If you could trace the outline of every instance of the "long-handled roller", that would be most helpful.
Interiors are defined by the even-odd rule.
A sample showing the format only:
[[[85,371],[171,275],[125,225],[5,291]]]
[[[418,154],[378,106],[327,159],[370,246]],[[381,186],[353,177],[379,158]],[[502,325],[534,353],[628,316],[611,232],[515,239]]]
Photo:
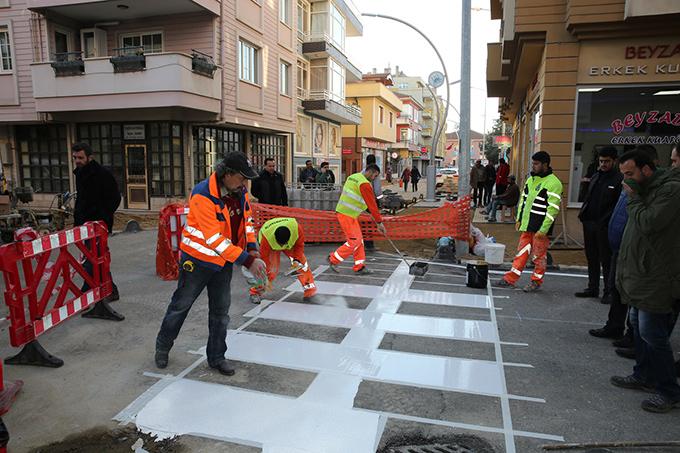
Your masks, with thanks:
[[[383,233],[385,237],[407,266],[409,266],[409,274],[416,276],[424,276],[428,269],[428,265],[426,262],[416,261],[410,264],[408,262],[404,256],[397,247],[396,245],[386,233]]]

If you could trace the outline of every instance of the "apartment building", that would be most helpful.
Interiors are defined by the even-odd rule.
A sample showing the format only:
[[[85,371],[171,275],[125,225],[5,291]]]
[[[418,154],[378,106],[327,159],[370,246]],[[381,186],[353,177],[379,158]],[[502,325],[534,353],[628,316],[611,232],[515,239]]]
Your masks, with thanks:
[[[643,143],[655,145],[663,164],[667,165],[672,144],[680,134],[680,41],[676,26],[680,18],[680,2],[671,0],[490,0],[491,18],[501,20],[500,42],[488,44],[487,79],[488,96],[501,97],[500,112],[513,127],[513,141],[509,156],[513,172],[520,176],[528,174],[531,154],[540,149],[552,154],[552,167],[565,186],[563,201],[567,209],[566,218],[569,233],[578,238],[581,230],[577,217],[589,178],[596,169],[597,151],[605,146],[615,146],[621,153]]]
[[[360,106],[362,113],[361,123],[357,125],[343,125],[342,130],[342,166],[344,175],[348,175],[361,171],[366,160],[366,156],[370,154],[375,155],[377,165],[381,168],[383,180],[388,171],[393,172],[390,155],[397,133],[397,121],[403,107],[401,100],[386,87],[392,85],[390,71],[383,73],[376,73],[364,74],[360,82],[347,84],[346,89],[347,100]]]
[[[419,144],[419,150],[411,155],[412,165],[417,167],[423,175],[426,169],[430,162],[430,153],[435,139],[434,135],[436,131],[437,121],[444,117],[444,104],[441,96],[437,95],[435,90],[430,87],[419,77],[410,77],[406,75],[397,66],[392,77],[394,83],[393,88],[396,91],[410,96],[418,102],[422,107],[421,136],[423,141]],[[446,123],[444,121],[444,126],[437,145],[435,159],[439,162],[443,161],[445,142]],[[427,152],[422,152],[423,146]]]
[[[205,178],[226,151],[244,150],[256,165],[262,165],[265,157],[275,157],[281,172],[291,179],[291,152],[296,118],[295,87],[296,37],[291,1],[235,0],[148,0],[142,1],[12,0],[0,7],[0,48],[3,54],[0,75],[0,145],[3,173],[13,186],[33,186],[38,201],[51,198],[51,194],[74,189],[69,148],[74,141],[87,141],[93,146],[97,160],[112,171],[123,194],[125,209],[156,209],[171,199],[185,197],[195,183]]]
[[[297,0],[297,42],[296,63],[297,69],[296,86],[297,104],[296,119],[297,123],[293,161],[296,177],[305,165],[305,161],[312,160],[317,167],[326,160],[340,182],[343,178],[342,157],[342,125],[361,125],[362,111],[356,102],[346,102],[346,84],[360,81],[363,73],[346,58],[345,41],[347,37],[362,36],[363,30],[359,13],[349,0]],[[286,2],[293,0],[280,0]]]
[[[460,138],[457,131],[445,134],[446,139],[443,166],[448,166],[457,167],[459,159],[459,148]],[[483,151],[484,134],[478,132],[470,129],[470,162],[473,163],[477,160],[485,160],[486,158]]]
[[[402,110],[397,119],[396,139],[390,154],[394,171],[400,176],[406,167],[413,167],[415,161],[416,165],[421,156],[427,154],[429,148],[424,145],[422,134],[422,124],[423,105],[411,95],[396,92],[395,93],[402,102],[403,106]]]

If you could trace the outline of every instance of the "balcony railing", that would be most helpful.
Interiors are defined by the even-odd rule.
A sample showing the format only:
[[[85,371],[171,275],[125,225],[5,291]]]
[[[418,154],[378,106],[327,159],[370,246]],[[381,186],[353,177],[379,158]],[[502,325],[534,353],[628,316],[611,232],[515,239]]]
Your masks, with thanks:
[[[332,101],[337,103],[345,107],[347,111],[355,115],[359,116],[363,115],[360,107],[356,105],[351,104],[347,104],[342,98],[332,93],[328,90],[310,90],[309,93],[308,100],[321,100]]]

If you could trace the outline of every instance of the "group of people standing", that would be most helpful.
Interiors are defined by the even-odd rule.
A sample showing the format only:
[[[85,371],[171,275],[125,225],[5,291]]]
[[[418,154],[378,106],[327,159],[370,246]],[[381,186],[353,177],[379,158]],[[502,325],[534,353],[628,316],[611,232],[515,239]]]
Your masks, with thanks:
[[[401,181],[405,192],[408,192],[409,181],[412,186],[412,191],[415,192],[418,190],[418,183],[422,176],[420,172],[417,167],[413,166],[412,168],[407,166],[403,171],[401,177]]]
[[[669,339],[677,321],[680,310],[680,241],[676,238],[680,226],[680,158],[677,145],[671,151],[671,169],[660,168],[657,150],[652,145],[642,145],[618,157],[615,147],[605,147],[598,152],[599,168],[590,180],[579,216],[582,223],[589,277],[587,287],[574,295],[581,298],[596,298],[609,305],[608,319],[603,327],[588,331],[594,337],[612,339],[616,354],[636,361],[632,374],[625,376],[612,376],[609,382],[621,388],[654,392],[652,396],[642,401],[641,408],[651,412],[667,412],[680,406],[680,387],[676,379],[680,372],[680,361],[675,362]],[[604,289],[600,300],[600,269],[602,273]]]

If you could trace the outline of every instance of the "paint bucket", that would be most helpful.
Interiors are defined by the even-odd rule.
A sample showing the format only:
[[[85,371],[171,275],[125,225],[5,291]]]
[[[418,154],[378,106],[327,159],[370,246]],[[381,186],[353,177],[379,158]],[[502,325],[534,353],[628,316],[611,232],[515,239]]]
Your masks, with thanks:
[[[505,250],[505,245],[496,243],[490,243],[486,244],[484,257],[486,262],[489,264],[498,265],[503,263],[504,256]]]
[[[409,267],[409,273],[410,275],[419,276],[424,276],[426,273],[428,269],[428,263],[420,262],[413,262]]]
[[[482,289],[487,287],[488,273],[488,264],[484,261],[481,260],[477,261],[471,261],[467,263],[467,269],[466,286],[473,288],[482,288]]]

